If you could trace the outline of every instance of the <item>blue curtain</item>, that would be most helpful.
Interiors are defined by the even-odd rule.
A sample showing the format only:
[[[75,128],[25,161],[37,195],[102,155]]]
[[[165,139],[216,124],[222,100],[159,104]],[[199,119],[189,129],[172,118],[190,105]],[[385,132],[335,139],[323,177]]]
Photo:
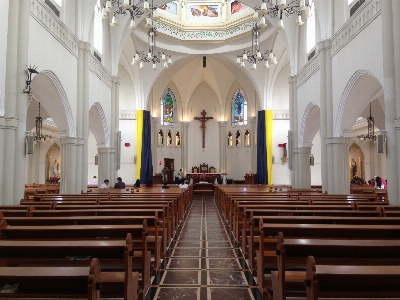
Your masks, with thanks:
[[[257,137],[257,184],[268,184],[268,175],[266,159],[266,126],[265,111],[263,110],[258,112]]]
[[[140,184],[147,184],[149,180],[153,180],[152,162],[151,139],[151,120],[149,111],[144,111],[143,122],[142,146],[142,155],[140,175]]]

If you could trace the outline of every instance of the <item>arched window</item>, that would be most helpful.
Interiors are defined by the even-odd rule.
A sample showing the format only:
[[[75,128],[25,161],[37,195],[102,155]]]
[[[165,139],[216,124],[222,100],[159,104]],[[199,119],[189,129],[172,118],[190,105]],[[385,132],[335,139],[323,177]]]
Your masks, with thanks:
[[[243,92],[239,89],[234,95],[232,103],[232,125],[246,125],[247,123],[247,101],[244,96]]]
[[[315,14],[314,5],[311,0],[309,3],[311,6],[312,17],[307,19],[307,28],[306,26],[307,32],[307,48],[306,50],[308,54],[312,49],[313,49],[316,44],[316,23]]]
[[[170,88],[167,88],[161,98],[161,124],[164,125],[168,125],[172,126],[176,124],[176,100],[174,95]]]
[[[101,55],[102,55],[103,45],[103,27],[101,13],[102,8],[100,0],[98,0],[95,6],[94,16],[93,37],[93,45],[97,52]]]

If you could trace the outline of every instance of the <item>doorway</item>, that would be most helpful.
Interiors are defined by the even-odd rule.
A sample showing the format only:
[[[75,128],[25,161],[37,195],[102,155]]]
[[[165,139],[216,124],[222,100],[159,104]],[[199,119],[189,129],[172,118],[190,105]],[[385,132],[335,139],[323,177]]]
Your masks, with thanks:
[[[165,176],[164,181],[165,179],[167,183],[174,183],[174,159],[168,158],[164,158],[164,169],[168,169],[169,170],[165,171],[164,178]]]

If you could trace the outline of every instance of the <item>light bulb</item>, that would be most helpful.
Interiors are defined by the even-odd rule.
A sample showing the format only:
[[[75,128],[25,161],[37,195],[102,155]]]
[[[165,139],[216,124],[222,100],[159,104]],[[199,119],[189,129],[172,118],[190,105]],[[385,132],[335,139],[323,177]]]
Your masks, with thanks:
[[[157,70],[157,67],[155,63],[153,63],[153,70]]]
[[[304,24],[304,22],[302,20],[301,15],[298,15],[298,16],[297,20],[295,24],[298,26],[300,26]]]
[[[106,3],[105,11],[106,10],[108,12],[113,12],[113,8],[112,4],[110,0],[108,0]]]
[[[133,57],[131,65],[136,65],[136,61],[137,62],[135,58],[136,57]]]
[[[236,63],[239,64],[241,63],[241,61],[240,57],[237,57]]]
[[[154,12],[153,10],[152,19],[155,20],[159,20],[160,18],[159,14],[157,10],[155,10]]]
[[[274,55],[273,64],[277,64],[278,62],[275,56]]]
[[[134,20],[131,20],[130,27],[131,30],[135,30],[136,28],[136,24]]]
[[[277,29],[280,30],[284,30],[285,28],[284,23],[283,25],[283,21],[281,18],[278,23]]]
[[[262,28],[267,26],[265,17],[261,17],[260,21],[259,22],[259,27]]]
[[[244,53],[243,56],[243,60],[247,60],[248,58],[246,53]]]
[[[119,26],[116,16],[115,15],[112,19],[112,23],[111,21],[110,26]]]
[[[166,59],[166,57],[164,53],[162,53],[161,58],[162,61],[165,61]]]
[[[256,70],[257,68],[256,63],[253,63],[251,70]]]
[[[149,51],[147,57],[150,58],[152,58],[152,53],[150,52]]]
[[[261,56],[261,52],[259,50],[257,53],[257,58],[259,58],[260,60]]]
[[[261,8],[260,9],[262,14],[266,14],[268,11],[267,4],[268,3],[264,2],[261,4]]]
[[[164,68],[168,68],[168,64],[165,60],[164,64]]]
[[[101,17],[104,19],[108,19],[109,17],[107,12],[105,8],[103,8],[101,13]]]
[[[122,7],[127,8],[125,9],[130,9],[131,8],[130,1],[131,0],[124,0],[124,4],[123,2]]]
[[[311,18],[313,15],[310,7],[308,5],[307,8],[305,16],[307,19]]]
[[[278,3],[278,8],[282,10],[283,9],[285,9],[287,7],[286,0],[279,0]]]
[[[245,62],[243,60],[241,63],[241,67],[245,68],[243,67],[245,67]]]
[[[150,6],[148,1],[144,1],[143,4],[143,8],[144,12],[150,12],[151,10],[150,11]]]
[[[140,62],[139,69],[143,69],[144,67],[144,63],[142,62]]]
[[[169,63],[167,64],[172,64],[172,59],[170,58],[168,58],[167,62]]]
[[[259,19],[258,12],[254,12],[253,17],[253,21],[257,22]]]
[[[145,27],[146,29],[150,29],[152,26],[152,20],[150,18],[146,18],[146,22]]]
[[[270,68],[270,66],[268,60],[267,60],[264,65],[265,68]]]
[[[305,1],[306,0],[300,0],[299,6],[299,10],[302,10],[300,11],[305,10],[306,10]]]

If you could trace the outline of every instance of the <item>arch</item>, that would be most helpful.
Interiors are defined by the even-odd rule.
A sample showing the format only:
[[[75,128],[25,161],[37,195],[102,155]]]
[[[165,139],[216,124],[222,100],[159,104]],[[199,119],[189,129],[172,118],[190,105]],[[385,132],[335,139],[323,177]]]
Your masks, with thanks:
[[[51,168],[53,164],[51,159],[54,152],[54,151],[58,150],[60,154],[60,148],[58,144],[54,143],[48,150],[45,157],[45,173],[46,177],[45,180],[47,180],[47,178],[54,176]],[[60,161],[59,162],[60,164]],[[59,173],[60,175],[60,172]]]
[[[31,84],[32,91],[35,97],[41,104],[53,119],[60,132],[66,132],[67,136],[72,137],[76,137],[76,131],[72,112],[67,95],[61,83],[56,75],[51,71],[45,70],[35,76]]]
[[[342,136],[344,131],[352,128],[355,122],[367,105],[376,98],[383,92],[382,86],[377,78],[368,71],[366,70],[357,70],[350,78],[343,92],[337,111],[336,120],[334,126],[334,137]]]
[[[300,128],[299,140],[298,141],[299,146],[310,146],[315,136],[320,129],[320,107],[313,102],[310,102],[307,106],[304,112]]]
[[[364,155],[362,149],[355,143],[353,143],[349,148],[349,153],[354,149],[355,150],[357,154],[357,158],[356,161],[358,165],[357,176],[361,178],[365,179]],[[350,166],[349,168],[349,170],[350,180],[352,177],[352,171]],[[349,154],[349,167],[351,163],[352,157],[351,158]]]
[[[105,114],[100,103],[96,101],[92,106],[89,111],[89,129],[93,134],[95,138],[98,147],[109,147],[110,140],[109,142],[110,137],[109,130]]]
[[[247,125],[247,117],[248,113],[247,106],[247,97],[246,97],[244,92],[240,89],[238,89],[234,94],[231,101],[231,122],[232,126],[237,125]]]

